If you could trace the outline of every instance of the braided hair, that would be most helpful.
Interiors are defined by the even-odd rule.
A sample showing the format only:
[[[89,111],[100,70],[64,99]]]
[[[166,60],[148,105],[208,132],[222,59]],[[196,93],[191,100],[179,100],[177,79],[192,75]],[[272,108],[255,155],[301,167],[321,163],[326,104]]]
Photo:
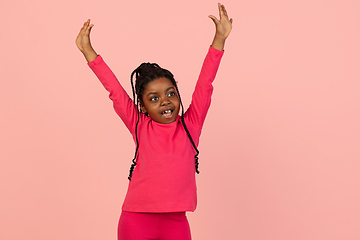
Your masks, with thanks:
[[[139,120],[139,111],[140,113],[139,104],[139,100],[142,105],[143,103],[143,95],[145,90],[145,86],[150,82],[158,78],[166,78],[170,80],[175,87],[178,94],[182,111],[181,116],[181,120],[184,128],[194,149],[195,149],[196,153],[194,157],[195,159],[195,170],[199,175],[198,164],[199,166],[198,160],[198,156],[199,152],[195,144],[185,123],[184,118],[184,108],[181,99],[177,84],[172,73],[166,69],[161,68],[158,64],[154,63],[143,63],[131,73],[130,79],[132,88],[133,96],[133,101],[137,108],[137,121],[135,129],[136,142],[136,146],[135,155],[132,161],[132,165],[131,165],[128,179],[131,180],[132,175],[136,164],[136,158],[138,151],[139,147],[139,143],[137,133],[138,126]],[[133,78],[134,74],[136,79],[135,84],[135,89],[134,87]],[[134,97],[136,92],[137,98]]]

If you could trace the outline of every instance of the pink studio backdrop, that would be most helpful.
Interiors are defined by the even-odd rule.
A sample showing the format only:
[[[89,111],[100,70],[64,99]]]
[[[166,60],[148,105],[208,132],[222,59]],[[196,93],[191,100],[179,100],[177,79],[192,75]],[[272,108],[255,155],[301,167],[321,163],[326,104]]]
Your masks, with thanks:
[[[223,1],[234,21],[233,30],[225,46],[225,53],[216,79],[213,100],[202,134],[200,146],[200,173],[197,177],[198,185],[198,209],[188,214],[194,240],[240,239],[253,240],[343,239],[350,240],[360,239],[360,126],[360,27],[360,5],[359,1],[285,0]],[[1,42],[0,129],[0,227],[0,239],[13,240],[27,239],[38,240],[116,239],[117,226],[121,206],[128,185],[127,177],[134,151],[134,145],[130,134],[114,111],[108,94],[88,67],[84,58],[75,46],[75,39],[84,21],[90,18],[95,25],[92,31],[92,42],[96,51],[101,54],[130,94],[130,73],[142,62],[151,61],[171,70],[177,79],[184,103],[188,106],[201,65],[214,34],[214,25],[207,15],[218,14],[216,1],[133,1],[95,0],[32,1],[0,1]]]

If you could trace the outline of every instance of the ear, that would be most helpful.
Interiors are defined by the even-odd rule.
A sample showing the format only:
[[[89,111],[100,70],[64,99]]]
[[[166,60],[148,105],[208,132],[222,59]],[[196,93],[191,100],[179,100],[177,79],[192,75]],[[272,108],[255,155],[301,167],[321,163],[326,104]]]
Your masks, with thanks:
[[[139,104],[140,106],[140,110],[145,114],[147,114],[147,111],[144,105],[140,102]]]

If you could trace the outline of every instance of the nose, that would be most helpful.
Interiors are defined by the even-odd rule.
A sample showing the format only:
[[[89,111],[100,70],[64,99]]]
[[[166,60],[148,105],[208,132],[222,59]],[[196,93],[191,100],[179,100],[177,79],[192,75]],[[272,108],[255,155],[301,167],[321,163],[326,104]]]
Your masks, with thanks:
[[[169,104],[170,104],[170,100],[166,98],[163,100],[162,99],[161,106],[165,106]]]

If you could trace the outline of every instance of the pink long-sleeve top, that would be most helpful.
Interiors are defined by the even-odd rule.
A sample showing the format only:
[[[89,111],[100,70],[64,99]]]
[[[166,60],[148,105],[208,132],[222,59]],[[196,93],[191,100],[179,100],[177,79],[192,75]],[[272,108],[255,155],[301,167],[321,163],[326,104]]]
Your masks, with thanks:
[[[141,112],[138,127],[138,134],[139,148],[136,160],[137,164],[133,173],[123,205],[121,210],[133,212],[169,212],[194,211],[197,204],[197,199],[195,175],[195,151],[182,124],[180,115],[174,122],[167,124],[162,124],[154,121]],[[202,67],[192,98],[191,103],[184,116],[185,122],[196,146],[198,146],[201,130],[210,105],[213,88],[212,83],[215,77],[224,52],[210,46]],[[99,54],[96,59],[88,64],[106,89],[110,93],[109,97],[113,102],[114,109],[126,125],[136,143],[135,130],[137,118],[137,107],[120,84],[116,77]]]

